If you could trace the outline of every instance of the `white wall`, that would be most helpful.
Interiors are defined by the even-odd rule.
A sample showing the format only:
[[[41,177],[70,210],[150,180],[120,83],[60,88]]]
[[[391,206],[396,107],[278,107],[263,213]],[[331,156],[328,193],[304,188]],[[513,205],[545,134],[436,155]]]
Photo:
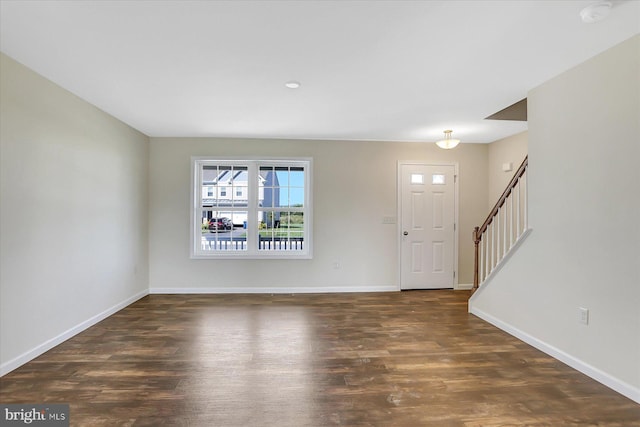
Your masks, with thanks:
[[[431,144],[382,142],[243,140],[176,138],[152,138],[150,153],[150,292],[220,289],[257,289],[290,288],[297,291],[308,289],[357,290],[398,289],[397,236],[396,225],[381,224],[383,216],[396,216],[397,160],[414,160],[459,162],[460,182],[460,284],[472,284],[473,248],[470,233],[487,212],[487,147],[483,144],[462,144],[454,150],[444,151]],[[309,260],[193,260],[189,258],[189,218],[190,156],[297,156],[312,157],[314,162],[314,258]],[[339,262],[341,269],[333,269],[333,262]]]
[[[533,232],[509,263],[472,298],[472,311],[499,324],[626,395],[640,402],[640,171],[638,164],[640,154],[640,35],[631,39],[534,89],[529,94],[529,166],[530,222]],[[579,306],[590,309],[589,325],[579,323]]]
[[[147,215],[148,138],[0,53],[0,112],[2,119],[0,135],[1,179],[0,198],[0,375],[15,368],[101,317],[145,294],[148,288]]]
[[[489,187],[488,191],[490,208],[494,206],[515,174],[528,152],[528,132],[524,132],[507,137],[491,143],[488,146],[488,183]],[[508,172],[503,171],[502,166],[506,163],[511,163],[513,169]]]

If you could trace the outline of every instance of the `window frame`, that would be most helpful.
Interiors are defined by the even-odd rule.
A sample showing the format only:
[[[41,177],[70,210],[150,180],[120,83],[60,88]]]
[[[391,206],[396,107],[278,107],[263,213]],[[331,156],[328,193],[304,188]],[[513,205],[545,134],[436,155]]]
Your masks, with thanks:
[[[312,259],[312,244],[313,216],[312,195],[313,159],[308,157],[283,158],[261,157],[243,157],[191,156],[191,174],[190,229],[190,258],[195,259]],[[272,209],[260,206],[258,178],[261,167],[302,167],[304,171],[304,195],[303,208],[294,208],[302,213],[304,218],[303,237],[303,250],[259,250],[259,235],[260,229],[258,221],[247,221],[246,250],[229,250],[219,251],[202,249],[202,191],[203,185],[201,172],[204,166],[246,166],[248,174],[247,201],[247,218],[256,218],[259,212]],[[281,207],[283,211],[291,208]]]

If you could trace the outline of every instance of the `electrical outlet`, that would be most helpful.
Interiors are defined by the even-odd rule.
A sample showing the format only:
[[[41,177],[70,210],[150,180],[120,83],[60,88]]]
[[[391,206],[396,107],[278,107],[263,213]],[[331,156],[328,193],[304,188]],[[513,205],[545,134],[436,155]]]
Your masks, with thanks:
[[[332,263],[334,269],[340,269],[341,267],[340,262],[336,261],[334,261],[333,264]]]
[[[579,310],[579,319],[580,323],[587,325],[588,325],[589,321],[589,310],[586,308],[580,307]]]

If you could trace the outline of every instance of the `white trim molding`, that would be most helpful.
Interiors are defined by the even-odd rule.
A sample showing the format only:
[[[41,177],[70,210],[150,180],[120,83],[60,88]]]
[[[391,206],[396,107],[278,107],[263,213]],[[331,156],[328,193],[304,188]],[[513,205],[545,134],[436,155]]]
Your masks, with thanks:
[[[149,294],[148,290],[146,289],[138,293],[92,317],[39,345],[15,358],[8,361],[0,365],[0,377],[16,369],[76,335],[114,314],[133,303]]]
[[[149,293],[152,294],[293,294],[316,293],[353,293],[376,292],[398,292],[397,285],[386,285],[384,286],[343,286],[321,287],[253,287],[249,286],[241,287],[194,287],[150,288]]]
[[[542,341],[523,331],[477,308],[473,307],[470,300],[470,305],[469,312],[526,343],[588,376],[593,379],[636,402],[640,404],[640,389],[617,378],[547,343]]]

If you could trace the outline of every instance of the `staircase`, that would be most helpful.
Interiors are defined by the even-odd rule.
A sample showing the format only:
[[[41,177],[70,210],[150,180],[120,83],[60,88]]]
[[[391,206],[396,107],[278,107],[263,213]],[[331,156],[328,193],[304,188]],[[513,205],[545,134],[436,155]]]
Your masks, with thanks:
[[[472,292],[474,292],[496,273],[530,231],[528,227],[527,210],[527,177],[528,155],[518,169],[495,205],[482,225],[474,228],[473,235],[475,249],[474,260],[474,280]]]

